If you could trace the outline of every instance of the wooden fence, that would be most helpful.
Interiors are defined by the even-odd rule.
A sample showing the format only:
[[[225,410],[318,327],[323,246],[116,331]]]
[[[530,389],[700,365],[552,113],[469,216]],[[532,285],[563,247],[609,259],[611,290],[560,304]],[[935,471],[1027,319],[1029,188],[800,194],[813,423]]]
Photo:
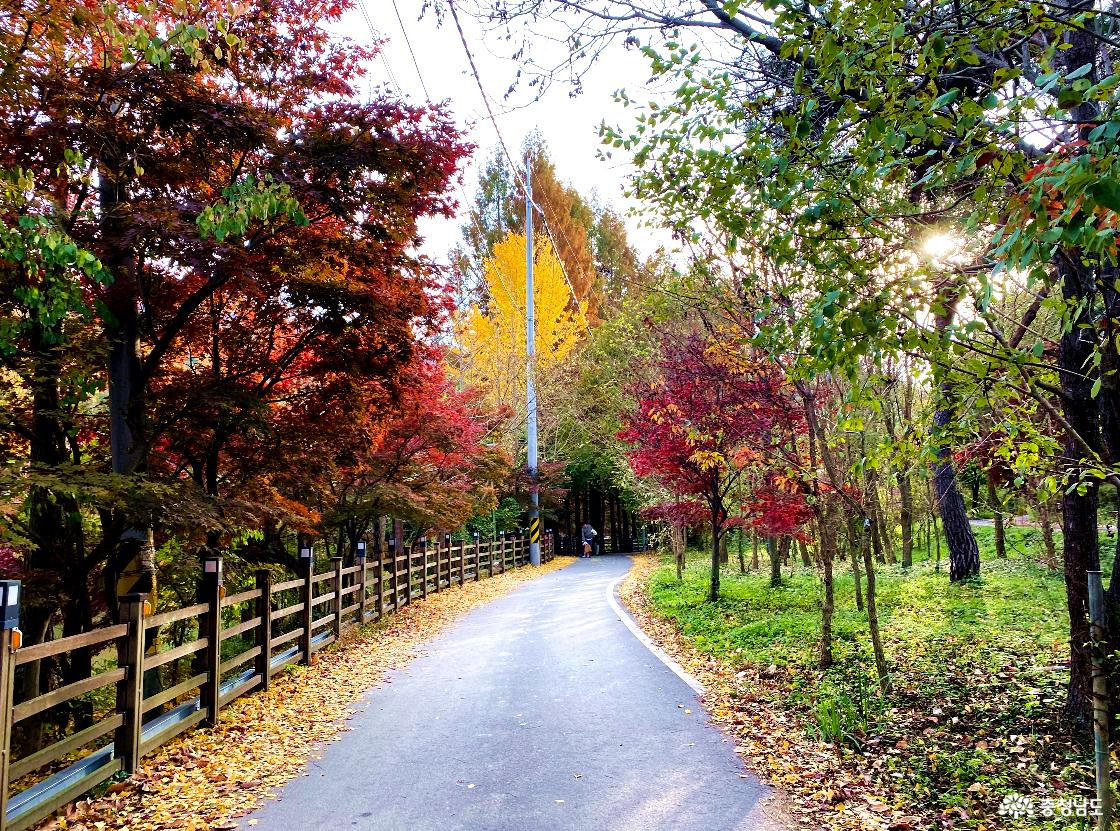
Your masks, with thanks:
[[[141,758],[195,725],[218,725],[221,708],[244,694],[269,687],[271,678],[289,664],[305,662],[354,624],[378,620],[418,598],[528,564],[529,545],[524,537],[504,536],[494,541],[420,543],[406,550],[375,552],[346,568],[341,557],[332,558],[329,570],[316,574],[310,549],[301,550],[301,575],[276,583],[270,570],[257,571],[255,588],[227,596],[223,588],[221,558],[204,559],[197,604],[153,614],[144,595],[122,597],[118,624],[18,649],[16,629],[0,631],[0,831],[21,831],[118,773],[135,771]],[[102,659],[94,675],[25,700],[16,700],[17,668],[38,661],[59,660],[75,650],[88,650]],[[11,759],[13,727],[80,700],[87,709],[86,725],[21,758]],[[186,642],[162,650],[154,635],[162,628],[175,626],[188,633]],[[542,562],[553,559],[552,540],[542,541]],[[18,582],[9,582],[1,601],[18,595]],[[100,695],[106,703],[100,709],[91,701]],[[172,683],[162,677],[173,668]]]

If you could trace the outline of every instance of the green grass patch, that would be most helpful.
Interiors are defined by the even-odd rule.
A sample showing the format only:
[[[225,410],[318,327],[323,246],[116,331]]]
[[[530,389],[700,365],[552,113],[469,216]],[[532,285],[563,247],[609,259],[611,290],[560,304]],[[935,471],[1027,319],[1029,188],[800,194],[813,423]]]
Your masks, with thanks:
[[[783,567],[783,584],[771,588],[765,552],[761,572],[739,574],[734,553],[721,578],[721,599],[707,602],[710,562],[704,554],[693,552],[681,583],[669,564],[652,574],[648,587],[653,612],[674,621],[695,647],[738,666],[778,666],[786,683],[772,703],[800,718],[807,736],[831,743],[906,804],[931,812],[962,811],[957,827],[1023,827],[994,816],[1006,793],[1025,793],[1038,798],[1091,796],[1091,749],[1061,720],[1065,686],[1068,682],[1068,621],[1063,574],[1038,563],[1043,547],[1038,529],[1008,528],[1008,559],[994,557],[993,528],[976,528],[982,556],[982,576],[962,584],[949,583],[943,543],[941,565],[921,546],[912,567],[877,565],[878,615],[894,687],[889,697],[879,695],[865,613],[855,607],[855,582],[848,561],[835,563],[834,668],[819,671],[820,608],[824,591],[817,571],[795,562]],[[1033,828],[1081,827],[1068,821],[1049,825],[1035,817]]]

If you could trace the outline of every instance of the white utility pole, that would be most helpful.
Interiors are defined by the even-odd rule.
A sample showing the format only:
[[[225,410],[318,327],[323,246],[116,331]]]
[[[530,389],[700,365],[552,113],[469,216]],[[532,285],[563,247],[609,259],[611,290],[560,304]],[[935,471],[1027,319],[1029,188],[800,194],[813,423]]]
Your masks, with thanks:
[[[527,354],[527,458],[530,477],[531,503],[529,513],[530,545],[530,563],[535,566],[541,565],[538,471],[537,422],[537,403],[534,382],[535,348],[535,322],[534,311],[532,198],[531,181],[531,161],[527,158],[525,167],[526,215],[526,332]]]

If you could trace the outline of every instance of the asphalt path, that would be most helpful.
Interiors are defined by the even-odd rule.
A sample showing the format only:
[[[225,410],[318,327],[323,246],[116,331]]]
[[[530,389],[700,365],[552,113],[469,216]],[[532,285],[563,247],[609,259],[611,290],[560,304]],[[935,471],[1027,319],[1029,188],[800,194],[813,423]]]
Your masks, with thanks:
[[[256,831],[299,831],[352,828],[400,831],[633,831],[775,831],[759,807],[769,791],[752,777],[746,777],[729,740],[708,722],[690,685],[646,646],[622,620],[612,591],[631,564],[625,556],[587,559],[519,586],[512,594],[475,610],[429,644],[410,665],[367,694],[341,739],[323,748],[322,757],[253,815]]]

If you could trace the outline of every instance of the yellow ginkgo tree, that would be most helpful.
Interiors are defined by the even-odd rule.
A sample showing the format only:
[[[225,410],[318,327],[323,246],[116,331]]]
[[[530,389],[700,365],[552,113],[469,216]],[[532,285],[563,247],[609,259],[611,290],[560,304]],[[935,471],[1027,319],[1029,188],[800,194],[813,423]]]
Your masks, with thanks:
[[[458,328],[458,365],[465,383],[482,388],[493,406],[504,406],[519,414],[525,411],[527,380],[525,235],[511,232],[493,246],[490,256],[484,259],[485,299],[481,305],[472,306],[461,316]],[[535,380],[543,406],[549,386],[561,381],[566,360],[584,332],[585,303],[575,304],[560,262],[547,238],[535,237],[534,243]]]

